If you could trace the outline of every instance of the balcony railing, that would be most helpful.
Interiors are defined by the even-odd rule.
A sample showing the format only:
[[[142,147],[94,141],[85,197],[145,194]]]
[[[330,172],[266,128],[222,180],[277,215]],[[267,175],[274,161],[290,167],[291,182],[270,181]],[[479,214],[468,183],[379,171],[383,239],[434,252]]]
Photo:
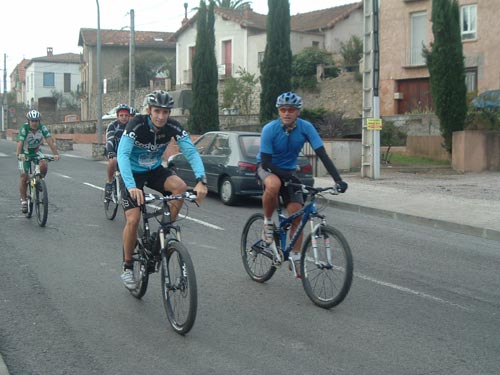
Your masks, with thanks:
[[[402,54],[402,66],[409,67],[421,67],[426,66],[426,61],[422,54],[422,49],[421,47],[419,48],[407,48],[403,49]]]

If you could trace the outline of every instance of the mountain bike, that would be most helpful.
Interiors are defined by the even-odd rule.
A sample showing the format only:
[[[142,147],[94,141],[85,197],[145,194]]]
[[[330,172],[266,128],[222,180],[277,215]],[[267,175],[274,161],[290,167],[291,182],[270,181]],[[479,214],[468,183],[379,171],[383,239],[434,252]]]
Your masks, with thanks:
[[[268,245],[262,238],[262,233],[264,222],[264,217],[262,213],[253,214],[247,221],[243,229],[241,240],[241,252],[244,268],[252,280],[263,283],[271,279],[277,269],[285,262],[289,261],[289,268],[294,272],[295,276],[301,278],[304,291],[314,304],[326,309],[332,308],[342,302],[349,292],[353,276],[353,260],[350,246],[342,233],[337,229],[327,224],[326,217],[320,213],[316,201],[317,196],[323,193],[330,193],[335,195],[339,193],[337,186],[321,188],[299,184],[290,183],[286,184],[300,188],[299,193],[306,195],[306,203],[302,209],[288,217],[283,214],[281,206],[277,208],[279,222],[274,231],[274,241]],[[309,221],[311,233],[307,234],[302,246],[300,260],[298,267],[289,257],[291,251],[299,236]],[[293,221],[302,216],[301,221],[287,246],[287,237]]]
[[[105,215],[109,220],[113,220],[116,216],[118,208],[121,203],[121,191],[122,183],[120,171],[116,170],[113,176],[112,185],[112,190],[110,198],[106,197],[106,187],[104,190],[104,196],[103,198]]]
[[[46,160],[49,162],[54,160],[54,156],[40,156],[36,156],[28,157],[25,161],[30,163],[27,181],[26,182],[26,192],[27,196],[28,210],[25,214],[26,218],[31,218],[34,210],[36,215],[39,226],[44,227],[46,224],[48,216],[48,193],[46,183],[44,177],[41,175],[39,163],[42,160]]]
[[[142,220],[139,227],[137,240],[133,256],[133,270],[136,283],[135,288],[129,289],[130,293],[138,299],[142,298],[146,292],[150,273],[160,272],[161,285],[163,304],[170,324],[176,333],[184,335],[190,331],[195,321],[197,310],[197,287],[194,266],[188,251],[181,241],[181,228],[170,221],[170,210],[168,202],[176,200],[183,200],[196,203],[196,196],[191,191],[183,194],[162,196],[153,194],[145,194],[145,204],[141,206]],[[159,225],[156,232],[151,233],[149,220],[154,217]],[[162,207],[149,207],[153,201],[162,201]]]

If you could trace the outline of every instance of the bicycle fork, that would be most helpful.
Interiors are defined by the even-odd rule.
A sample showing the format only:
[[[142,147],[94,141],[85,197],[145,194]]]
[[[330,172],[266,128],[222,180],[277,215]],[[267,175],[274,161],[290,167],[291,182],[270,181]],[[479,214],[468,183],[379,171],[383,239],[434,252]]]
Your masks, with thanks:
[[[333,267],[331,248],[330,238],[327,236],[322,236],[318,235],[318,232],[321,226],[326,226],[326,220],[322,219],[321,223],[314,224],[314,218],[312,217],[310,218],[311,232],[311,238],[312,246],[313,250],[314,262],[317,267],[321,269],[329,269]],[[318,244],[318,238],[323,238],[325,248],[326,258],[327,263],[323,262],[319,257]]]

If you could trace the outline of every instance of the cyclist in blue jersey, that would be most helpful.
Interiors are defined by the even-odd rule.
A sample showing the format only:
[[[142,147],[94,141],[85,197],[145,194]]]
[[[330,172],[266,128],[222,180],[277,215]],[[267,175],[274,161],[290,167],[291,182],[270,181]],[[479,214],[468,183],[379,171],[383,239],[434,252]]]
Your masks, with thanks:
[[[170,169],[162,166],[162,156],[167,146],[173,138],[181,151],[189,162],[194,172],[197,183],[193,190],[197,193],[198,204],[202,201],[207,193],[205,170],[201,158],[188,133],[179,123],[169,117],[174,102],[167,91],[155,91],[147,95],[146,100],[147,104],[146,115],[138,114],[130,119],[120,140],[117,157],[118,164],[125,187],[122,199],[122,204],[125,212],[126,222],[123,233],[124,272],[121,277],[126,287],[131,288],[135,287],[132,256],[136,241],[137,231],[140,219],[140,207],[144,202],[143,188],[145,184],[150,188],[162,193],[182,194],[187,190],[186,183]],[[171,220],[174,221],[184,201],[172,201],[171,206]]]
[[[107,181],[105,187],[105,194],[106,199],[110,199],[111,197],[113,185],[112,183],[114,174],[115,174],[117,166],[117,160],[116,158],[118,146],[120,139],[132,113],[132,109],[127,104],[119,104],[116,108],[116,115],[117,119],[107,125],[105,151],[108,159],[107,172]]]
[[[320,136],[314,126],[309,122],[299,117],[302,106],[302,98],[293,92],[286,92],[278,96],[276,103],[280,117],[270,122],[263,127],[261,136],[260,151],[257,157],[258,165],[257,173],[264,187],[262,199],[264,214],[263,240],[269,243],[273,243],[273,229],[274,225],[272,219],[273,214],[278,205],[279,194],[281,195],[285,206],[290,215],[301,209],[304,204],[303,195],[294,188],[284,186],[284,182],[289,181],[296,183],[301,183],[296,174],[298,166],[296,161],[305,143],[308,141],[339,188],[340,192],[346,192],[348,185],[341,178],[334,164],[326,152]],[[299,261],[302,238],[298,238],[291,255],[293,261]],[[292,225],[290,236],[292,237],[300,221],[299,217]]]

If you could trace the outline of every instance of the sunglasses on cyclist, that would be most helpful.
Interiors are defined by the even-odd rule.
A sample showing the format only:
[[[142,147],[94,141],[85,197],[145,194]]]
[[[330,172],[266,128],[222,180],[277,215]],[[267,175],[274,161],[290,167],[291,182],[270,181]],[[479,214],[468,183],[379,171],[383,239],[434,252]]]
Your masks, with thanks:
[[[294,113],[296,110],[296,108],[292,107],[280,107],[279,110],[280,113]]]

